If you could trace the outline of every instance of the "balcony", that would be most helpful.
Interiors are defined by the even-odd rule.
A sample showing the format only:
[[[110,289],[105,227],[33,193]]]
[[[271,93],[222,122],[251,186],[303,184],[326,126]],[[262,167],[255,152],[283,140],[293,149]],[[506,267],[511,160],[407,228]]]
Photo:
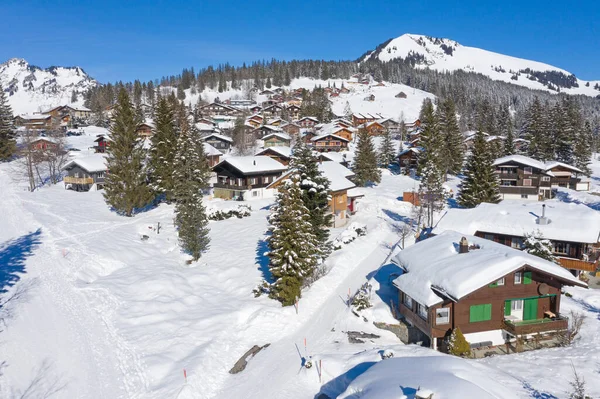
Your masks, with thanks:
[[[568,329],[568,318],[561,315],[553,319],[549,318],[523,321],[516,321],[504,320],[503,327],[504,330],[513,335],[525,335],[545,332],[554,331],[562,331]]]
[[[82,177],[84,178],[77,177],[67,176],[63,179],[65,184],[94,184],[94,179],[90,177]]]
[[[519,174],[517,173],[510,173],[496,172],[499,179],[504,180],[518,180],[519,178]]]
[[[522,194],[531,195],[538,195],[538,189],[537,187],[515,186],[499,186],[499,189],[501,193],[508,194],[519,194],[524,195]]]
[[[594,262],[581,260],[570,258],[559,257],[558,259],[562,267],[571,270],[578,270],[582,271],[595,272],[598,266],[598,261]]]

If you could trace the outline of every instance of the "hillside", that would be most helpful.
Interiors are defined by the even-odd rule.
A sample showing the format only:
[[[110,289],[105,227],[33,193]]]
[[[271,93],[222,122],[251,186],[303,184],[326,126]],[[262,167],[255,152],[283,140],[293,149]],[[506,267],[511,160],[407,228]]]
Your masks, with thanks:
[[[51,67],[44,69],[31,65],[25,59],[13,58],[0,65],[0,83],[7,94],[8,99],[15,115],[26,113],[31,113],[47,109],[57,105],[71,104],[78,105],[83,105],[83,93],[91,87],[97,86],[98,82],[92,78],[80,67]],[[76,102],[72,101],[73,92],[78,93]]]
[[[400,58],[414,60],[416,68],[428,68],[440,71],[451,71],[462,70],[469,72],[480,73],[493,79],[523,86],[534,89],[556,92],[558,87],[561,92],[571,94],[581,94],[595,97],[600,95],[600,89],[594,88],[600,81],[585,81],[577,78],[570,72],[544,63],[522,59],[485,50],[479,48],[464,46],[457,42],[449,39],[435,38],[422,35],[405,34],[380,45],[361,59],[363,62],[372,59],[376,59],[385,62]]]

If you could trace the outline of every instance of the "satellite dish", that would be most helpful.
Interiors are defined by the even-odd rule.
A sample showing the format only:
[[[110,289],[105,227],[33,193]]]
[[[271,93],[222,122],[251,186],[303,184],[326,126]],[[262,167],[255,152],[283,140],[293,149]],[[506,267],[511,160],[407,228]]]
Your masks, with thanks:
[[[540,295],[547,295],[549,292],[549,286],[545,283],[543,283],[538,286],[538,291]]]

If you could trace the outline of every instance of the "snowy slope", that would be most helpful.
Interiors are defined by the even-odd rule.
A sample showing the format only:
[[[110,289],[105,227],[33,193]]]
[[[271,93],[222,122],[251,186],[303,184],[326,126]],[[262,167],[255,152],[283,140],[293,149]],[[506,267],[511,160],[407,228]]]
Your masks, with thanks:
[[[14,58],[0,64],[0,83],[5,91],[14,114],[16,115],[41,111],[60,105],[71,104],[79,106],[83,105],[83,92],[99,84],[79,67],[52,67],[44,69],[31,65],[24,59]],[[79,93],[77,102],[71,103],[73,91]]]
[[[425,58],[418,66],[423,68],[427,67],[441,71],[450,71],[461,70],[480,73],[493,79],[520,85],[534,89],[549,90],[547,86],[536,80],[529,80],[530,74],[522,73],[514,80],[510,78],[517,72],[528,69],[539,72],[551,71],[560,72],[568,76],[572,76],[570,72],[544,63],[522,59],[477,48],[464,46],[457,42],[449,39],[434,38],[422,35],[410,34],[405,34],[397,38],[393,39],[382,48],[366,55],[363,61],[375,57],[384,62],[397,58],[406,58],[417,53]],[[587,87],[587,81],[576,79],[579,87],[565,88],[561,87],[561,91],[571,94],[582,94],[592,96],[600,95],[600,91],[593,88],[599,81],[590,81]]]

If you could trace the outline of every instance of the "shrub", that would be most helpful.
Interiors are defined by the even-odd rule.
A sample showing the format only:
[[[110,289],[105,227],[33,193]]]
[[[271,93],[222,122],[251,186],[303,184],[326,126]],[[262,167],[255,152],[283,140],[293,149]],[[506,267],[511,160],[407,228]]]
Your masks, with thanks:
[[[213,220],[218,221],[228,219],[234,217],[236,217],[240,219],[251,215],[251,208],[246,205],[240,205],[235,209],[231,209],[226,211],[220,210],[215,210],[209,211],[208,218],[209,220]]]
[[[371,295],[372,286],[367,282],[360,287],[353,297],[351,301],[352,306],[354,307],[356,311],[360,311],[372,307],[372,305],[370,301]]]
[[[456,356],[465,357],[470,357],[471,353],[470,344],[468,343],[459,327],[456,327],[452,332],[449,343],[448,347],[449,353]]]

